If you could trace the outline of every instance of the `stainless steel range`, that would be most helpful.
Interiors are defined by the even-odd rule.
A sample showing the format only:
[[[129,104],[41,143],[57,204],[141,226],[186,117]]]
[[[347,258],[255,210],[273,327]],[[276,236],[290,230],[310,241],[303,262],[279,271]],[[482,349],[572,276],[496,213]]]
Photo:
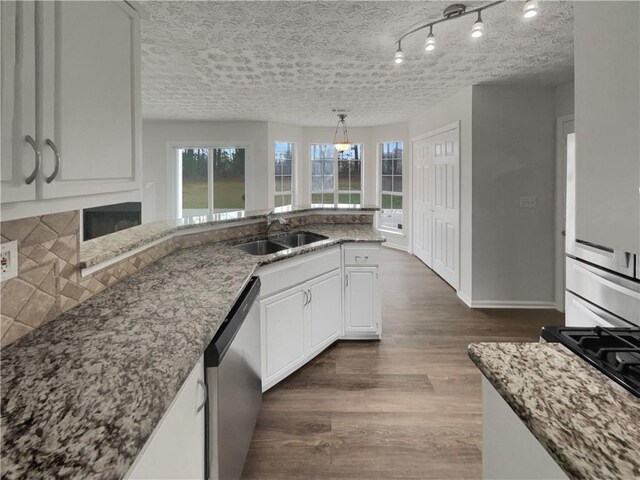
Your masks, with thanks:
[[[567,198],[566,221],[566,282],[565,313],[567,326],[584,327],[598,326],[607,328],[640,326],[640,255],[592,243],[576,236],[575,220],[575,137],[572,133],[567,139]]]
[[[640,328],[604,328],[597,326],[592,328],[560,327],[543,327],[540,340],[562,344],[638,397],[640,397]]]

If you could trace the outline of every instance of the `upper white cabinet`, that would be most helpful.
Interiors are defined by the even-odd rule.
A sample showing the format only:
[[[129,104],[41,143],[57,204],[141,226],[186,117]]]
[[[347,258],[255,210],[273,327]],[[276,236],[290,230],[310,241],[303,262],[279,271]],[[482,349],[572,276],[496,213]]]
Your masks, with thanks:
[[[35,114],[36,96],[35,3],[27,1],[23,2],[3,1],[0,5],[1,29],[1,114],[0,130],[1,134],[0,185],[2,203],[33,200],[36,198],[36,176],[39,170],[40,157],[36,143],[36,121]]]
[[[67,2],[49,2],[2,2],[2,159],[3,203],[126,191],[139,189],[141,156],[140,128],[139,21],[136,11],[123,1]],[[25,189],[23,178],[34,169],[34,149],[25,140],[27,134],[32,136],[42,161],[34,182]],[[11,125],[10,131],[5,132],[5,125]],[[5,191],[5,185],[12,187]]]
[[[576,237],[581,240],[632,253],[640,253],[640,55],[640,3],[630,2],[576,2],[574,8],[575,64],[576,195]]]

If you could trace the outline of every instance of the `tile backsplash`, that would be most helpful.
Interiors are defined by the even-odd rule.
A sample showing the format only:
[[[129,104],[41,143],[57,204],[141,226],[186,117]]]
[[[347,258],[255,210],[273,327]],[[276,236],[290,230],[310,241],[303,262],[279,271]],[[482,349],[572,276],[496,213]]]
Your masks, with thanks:
[[[77,304],[81,300],[76,288],[79,278],[77,266],[79,262],[79,211],[66,212],[3,222],[0,225],[0,238],[2,242],[18,240],[18,274],[15,278],[2,282],[1,289],[0,320],[1,344],[6,345]]]

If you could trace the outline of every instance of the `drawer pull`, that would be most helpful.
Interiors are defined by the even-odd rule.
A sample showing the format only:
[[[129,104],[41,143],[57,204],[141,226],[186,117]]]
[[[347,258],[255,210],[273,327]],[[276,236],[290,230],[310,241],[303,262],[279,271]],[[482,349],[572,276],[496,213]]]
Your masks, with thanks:
[[[202,403],[197,409],[197,413],[199,413],[205,406],[207,402],[208,397],[208,393],[207,388],[204,382],[200,379],[199,378],[197,382],[199,386],[201,386],[204,392],[204,399]]]
[[[364,259],[365,263],[367,260],[368,262],[369,256],[363,256],[357,255],[355,256],[356,262],[358,262],[362,260],[360,259]]]

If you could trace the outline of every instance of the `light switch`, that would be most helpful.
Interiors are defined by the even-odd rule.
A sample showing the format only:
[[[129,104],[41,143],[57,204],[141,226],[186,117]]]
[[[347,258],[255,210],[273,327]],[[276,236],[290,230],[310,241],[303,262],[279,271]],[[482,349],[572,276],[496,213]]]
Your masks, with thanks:
[[[1,254],[0,255],[0,281],[8,280],[17,276],[18,259],[17,248],[17,240],[6,242],[7,243],[2,243],[0,247]]]
[[[536,208],[536,197],[534,196],[521,196],[520,199],[520,208]]]

